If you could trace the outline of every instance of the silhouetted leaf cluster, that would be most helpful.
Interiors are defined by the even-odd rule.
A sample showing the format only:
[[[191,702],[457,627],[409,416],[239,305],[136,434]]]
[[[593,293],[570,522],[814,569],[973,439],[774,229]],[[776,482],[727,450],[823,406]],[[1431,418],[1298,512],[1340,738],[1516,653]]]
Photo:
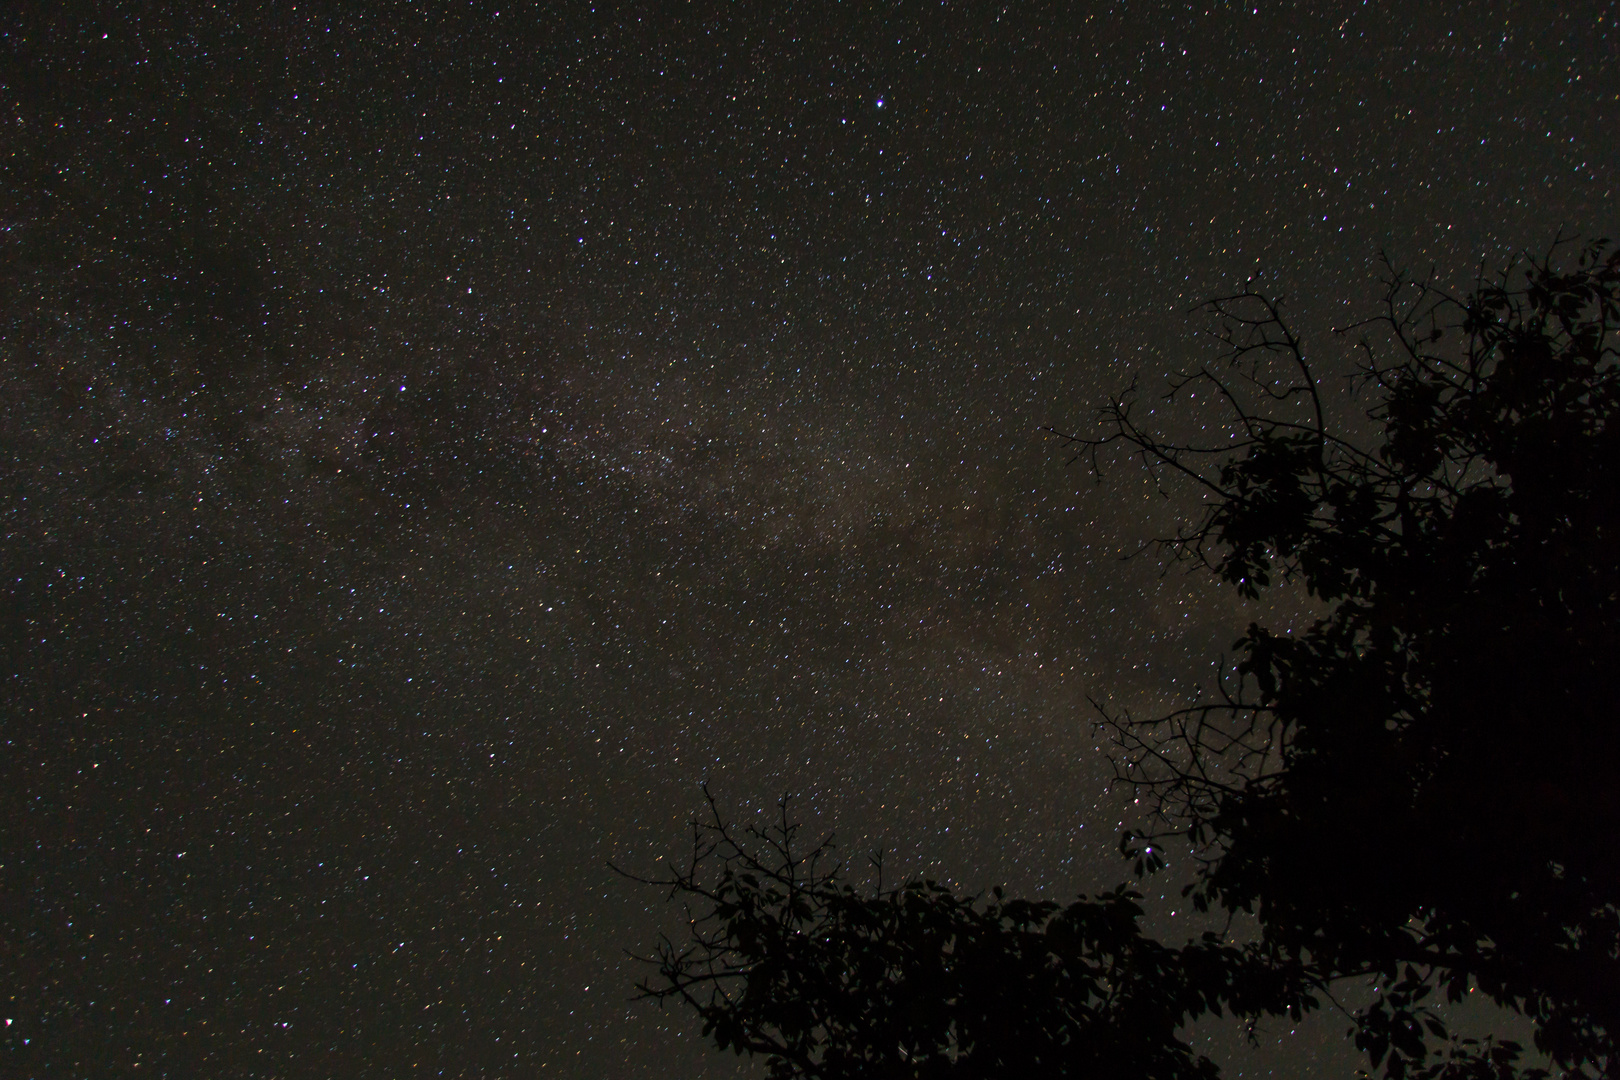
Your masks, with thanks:
[[[1161,443],[1135,426],[1125,399],[1108,410],[1112,432],[1086,449],[1121,440],[1153,464],[1191,478],[1210,493],[1207,515],[1167,542],[1252,597],[1280,579],[1300,583],[1329,610],[1303,633],[1250,625],[1216,697],[1147,724],[1111,716],[1124,778],[1154,793],[1163,830],[1187,835],[1206,860],[1192,897],[1200,906],[1257,912],[1270,945],[1326,978],[1372,973],[1397,986],[1362,1017],[1358,1041],[1396,1077],[1424,1060],[1434,1026],[1420,1017],[1417,988],[1440,988],[1453,1001],[1475,987],[1534,1021],[1538,1046],[1562,1067],[1601,1069],[1612,1060],[1620,1008],[1620,846],[1601,823],[1620,810],[1614,768],[1620,753],[1611,675],[1620,659],[1620,425],[1614,332],[1620,324],[1620,251],[1599,242],[1561,271],[1550,256],[1511,269],[1463,298],[1392,272],[1379,317],[1363,325],[1360,347],[1382,440],[1366,450],[1332,432],[1302,349],[1270,300],[1248,294],[1214,303],[1227,325],[1225,366],[1192,373],[1180,385],[1214,384],[1232,405],[1240,438],[1207,470],[1204,451]],[[1304,419],[1249,408],[1237,386],[1247,383],[1277,401],[1302,400]],[[1281,356],[1296,377],[1273,383],[1265,366]]]
[[[772,1077],[1165,1077],[1212,1078],[1216,1068],[1179,1038],[1176,1030],[1191,1017],[1236,1006],[1251,1012],[1315,1005],[1290,976],[1213,937],[1177,950],[1142,936],[1138,894],[1123,888],[1064,906],[1004,897],[962,897],[929,880],[862,892],[845,881],[829,839],[801,852],[785,804],[773,825],[735,830],[710,802],[711,820],[695,826],[692,856],[685,868],[655,882],[689,906],[687,937],[664,941],[648,962],[658,971],[639,988],[652,1000],[680,1000],[697,1011],[718,1047],[767,1056]]]

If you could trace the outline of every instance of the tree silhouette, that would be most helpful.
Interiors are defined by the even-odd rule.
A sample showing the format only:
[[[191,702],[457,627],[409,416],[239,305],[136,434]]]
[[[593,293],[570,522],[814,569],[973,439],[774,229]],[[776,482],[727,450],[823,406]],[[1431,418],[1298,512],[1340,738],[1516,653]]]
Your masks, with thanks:
[[[1563,1068],[1610,1068],[1620,1024],[1620,845],[1606,824],[1620,807],[1614,773],[1620,742],[1612,683],[1619,647],[1620,381],[1613,334],[1620,323],[1620,251],[1597,243],[1561,272],[1548,254],[1481,283],[1466,300],[1392,271],[1380,311],[1359,344],[1382,439],[1369,449],[1332,432],[1302,347],[1271,300],[1249,293],[1214,301],[1228,349],[1222,364],[1182,376],[1176,391],[1210,386],[1230,405],[1238,439],[1216,453],[1165,443],[1137,425],[1127,398],[1108,407],[1106,435],[1074,442],[1091,455],[1116,442],[1208,492],[1207,513],[1167,543],[1252,598],[1279,581],[1297,582],[1330,612],[1296,635],[1251,625],[1236,646],[1236,662],[1213,698],[1144,724],[1109,716],[1122,777],[1153,794],[1161,831],[1184,834],[1206,860],[1191,897],[1199,906],[1256,912],[1278,958],[1307,964],[1323,979],[1375,973],[1389,989],[1363,1017],[1357,1041],[1396,1075],[1425,1056],[1419,1002],[1438,987],[1453,1001],[1474,986],[1534,1021],[1538,1046]]]
[[[697,832],[691,869],[660,881],[673,897],[696,903],[687,943],[665,942],[643,994],[692,1004],[719,1045],[769,1056],[774,1076],[1210,1075],[1214,1068],[1175,1038],[1178,1025],[1207,1011],[1257,1015],[1311,1009],[1340,981],[1377,977],[1379,997],[1355,1016],[1355,1041],[1389,1077],[1532,1077],[1514,1043],[1452,1039],[1429,1003],[1478,990],[1533,1021],[1537,1047],[1568,1075],[1610,1075],[1620,1023],[1619,737],[1612,672],[1620,671],[1620,381],[1614,335],[1620,324],[1620,249],[1598,241],[1561,269],[1559,249],[1517,263],[1462,297],[1390,269],[1378,316],[1355,327],[1375,438],[1366,446],[1346,433],[1276,300],[1251,290],[1212,301],[1225,354],[1174,381],[1170,398],[1208,391],[1228,410],[1230,439],[1207,448],[1169,441],[1141,425],[1131,391],[1106,406],[1098,436],[1062,435],[1097,472],[1116,449],[1202,491],[1204,514],[1161,543],[1251,598],[1284,583],[1304,589],[1327,612],[1300,633],[1250,625],[1210,694],[1147,722],[1103,711],[1119,778],[1148,796],[1151,826],[1121,838],[1138,876],[1156,871],[1163,842],[1184,837],[1201,860],[1189,893],[1196,907],[1257,915],[1261,939],[1240,949],[1209,938],[1176,950],[1141,937],[1133,894],[1122,890],[1069,906],[958,897],[928,882],[862,895],[840,881],[824,844],[800,859],[786,816],[753,855],[718,817]]]
[[[737,829],[725,822],[710,798],[710,820],[694,824],[692,855],[685,868],[653,882],[686,905],[688,933],[679,941],[666,938],[647,961],[657,972],[638,986],[644,997],[679,1001],[696,1010],[717,1046],[767,1057],[772,1078],[973,1077],[1119,1077],[1214,1078],[1218,1070],[1176,1035],[1185,1020],[1235,1004],[1251,1013],[1307,1007],[1295,972],[1259,962],[1253,952],[1223,944],[1214,933],[1178,950],[1142,936],[1137,894],[1124,888],[1066,905],[1006,898],[999,888],[988,898],[961,897],[929,880],[862,892],[845,882],[830,837],[802,851],[784,799],[772,826]]]

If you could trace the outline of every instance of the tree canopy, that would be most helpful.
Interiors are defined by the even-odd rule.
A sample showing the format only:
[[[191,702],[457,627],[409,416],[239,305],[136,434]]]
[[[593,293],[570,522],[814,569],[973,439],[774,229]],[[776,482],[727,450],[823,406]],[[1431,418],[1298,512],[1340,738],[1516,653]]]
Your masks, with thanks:
[[[1184,1020],[1229,1006],[1249,1012],[1286,1011],[1302,999],[1297,972],[1256,963],[1254,957],[1212,935],[1176,949],[1142,935],[1140,895],[1124,887],[1067,905],[1007,898],[999,887],[987,898],[962,897],[929,880],[863,893],[846,882],[829,839],[805,849],[784,802],[773,826],[737,829],[722,818],[710,800],[710,820],[694,825],[692,856],[686,868],[660,883],[689,904],[689,938],[664,941],[650,962],[658,971],[639,988],[653,1000],[678,1000],[695,1009],[718,1047],[767,1056],[773,1078],[1151,1076],[1211,1080],[1217,1070],[1176,1034]]]
[[[1217,1070],[1176,1036],[1185,1021],[1213,1012],[1255,1017],[1314,1009],[1343,980],[1377,977],[1379,997],[1355,1015],[1355,1041],[1389,1077],[1533,1076],[1513,1043],[1453,1039],[1429,1004],[1477,990],[1532,1021],[1537,1047],[1566,1075],[1601,1076],[1620,1066],[1620,841],[1611,827],[1620,809],[1620,740],[1611,674],[1620,669],[1620,365],[1620,248],[1598,241],[1566,259],[1563,247],[1520,261],[1461,296],[1391,269],[1376,316],[1350,329],[1362,357],[1358,393],[1377,436],[1364,442],[1330,421],[1343,402],[1329,399],[1275,298],[1250,290],[1210,302],[1226,349],[1218,360],[1177,377],[1169,396],[1211,390],[1229,411],[1230,440],[1208,448],[1169,441],[1141,424],[1133,392],[1107,404],[1098,433],[1062,436],[1098,471],[1115,449],[1202,490],[1204,512],[1162,543],[1250,598],[1286,583],[1306,590],[1326,612],[1302,631],[1250,624],[1212,692],[1151,721],[1102,711],[1119,777],[1147,796],[1150,820],[1120,841],[1138,876],[1155,871],[1167,837],[1190,842],[1201,867],[1188,892],[1199,909],[1254,914],[1261,936],[1241,948],[1210,937],[1175,947],[1142,936],[1136,894],[1125,888],[1067,906],[955,894],[927,881],[862,894],[842,880],[826,843],[798,852],[792,822],[739,836],[718,816],[698,827],[689,868],[659,882],[691,907],[690,940],[664,942],[642,993],[695,1007],[718,1046],[767,1056],[774,1077],[1213,1076]]]

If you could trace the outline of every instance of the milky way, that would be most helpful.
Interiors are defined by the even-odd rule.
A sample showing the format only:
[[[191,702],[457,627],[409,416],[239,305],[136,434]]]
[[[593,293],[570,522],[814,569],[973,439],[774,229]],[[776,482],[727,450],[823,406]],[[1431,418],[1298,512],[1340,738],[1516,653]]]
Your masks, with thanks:
[[[722,1077],[747,1068],[704,1049],[687,1017],[628,1003],[636,969],[623,955],[669,925],[657,895],[614,876],[609,862],[646,874],[678,854],[703,781],[742,818],[791,793],[797,813],[856,853],[886,848],[891,872],[1062,897],[1123,879],[1115,831],[1130,809],[1091,733],[1089,698],[1149,710],[1188,692],[1255,611],[1155,554],[1120,560],[1191,508],[1121,462],[1095,484],[1040,427],[1082,428],[1109,394],[1205,356],[1196,302],[1253,278],[1285,297],[1326,372],[1343,373],[1347,344],[1325,331],[1371,311],[1379,254],[1464,285],[1477,267],[1566,231],[1613,234],[1620,103],[1613,6],[1402,5],[1399,18],[1360,4],[1270,4],[802,9],[399,7],[364,16],[300,4],[99,20],[40,5],[4,16],[4,203],[0,207],[0,440],[4,541],[0,990],[14,1075]],[[1345,1070],[1328,1034],[1272,1030],[1239,1069]]]

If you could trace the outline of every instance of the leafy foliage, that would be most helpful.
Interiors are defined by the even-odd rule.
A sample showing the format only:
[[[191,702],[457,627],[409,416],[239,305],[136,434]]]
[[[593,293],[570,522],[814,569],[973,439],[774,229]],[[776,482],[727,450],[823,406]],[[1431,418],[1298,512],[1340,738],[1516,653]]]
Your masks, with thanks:
[[[1117,441],[1208,492],[1206,516],[1166,542],[1251,597],[1280,580],[1301,583],[1329,612],[1301,634],[1250,625],[1216,697],[1150,723],[1110,716],[1123,777],[1155,794],[1163,832],[1182,832],[1203,852],[1205,871],[1192,890],[1198,904],[1258,912],[1269,944],[1326,978],[1369,973],[1399,986],[1363,1017],[1358,1039],[1395,1076],[1426,1057],[1415,988],[1440,988],[1454,1001],[1473,985],[1536,1022],[1538,1046],[1566,1069],[1612,1067],[1620,1015],[1620,849],[1607,823],[1620,811],[1620,740],[1611,681],[1620,660],[1620,382],[1614,335],[1620,324],[1620,251],[1597,243],[1563,271],[1549,257],[1512,268],[1464,299],[1392,272],[1380,317],[1364,325],[1360,347],[1382,439],[1368,450],[1332,432],[1302,348],[1270,300],[1250,294],[1215,301],[1228,349],[1223,365],[1185,375],[1177,389],[1213,384],[1231,405],[1239,438],[1206,470],[1205,451],[1163,443],[1134,424],[1128,399],[1114,402],[1105,438],[1080,442],[1091,453]],[[1293,414],[1248,408],[1245,386],[1271,402],[1304,402]],[[1274,377],[1278,360],[1293,380]]]
[[[711,821],[694,827],[693,853],[687,868],[655,883],[699,909],[688,914],[690,936],[679,942],[666,939],[650,962],[658,974],[640,985],[643,997],[680,1000],[696,1010],[717,1046],[767,1057],[772,1077],[1122,1077],[1213,1078],[1217,1070],[1176,1035],[1185,1020],[1235,1002],[1253,1011],[1315,1005],[1301,987],[1215,937],[1175,950],[1141,935],[1138,895],[1123,888],[1067,905],[1006,898],[998,888],[989,898],[967,898],[926,880],[863,893],[844,881],[829,839],[802,853],[785,806],[774,825],[735,832],[710,802]]]

